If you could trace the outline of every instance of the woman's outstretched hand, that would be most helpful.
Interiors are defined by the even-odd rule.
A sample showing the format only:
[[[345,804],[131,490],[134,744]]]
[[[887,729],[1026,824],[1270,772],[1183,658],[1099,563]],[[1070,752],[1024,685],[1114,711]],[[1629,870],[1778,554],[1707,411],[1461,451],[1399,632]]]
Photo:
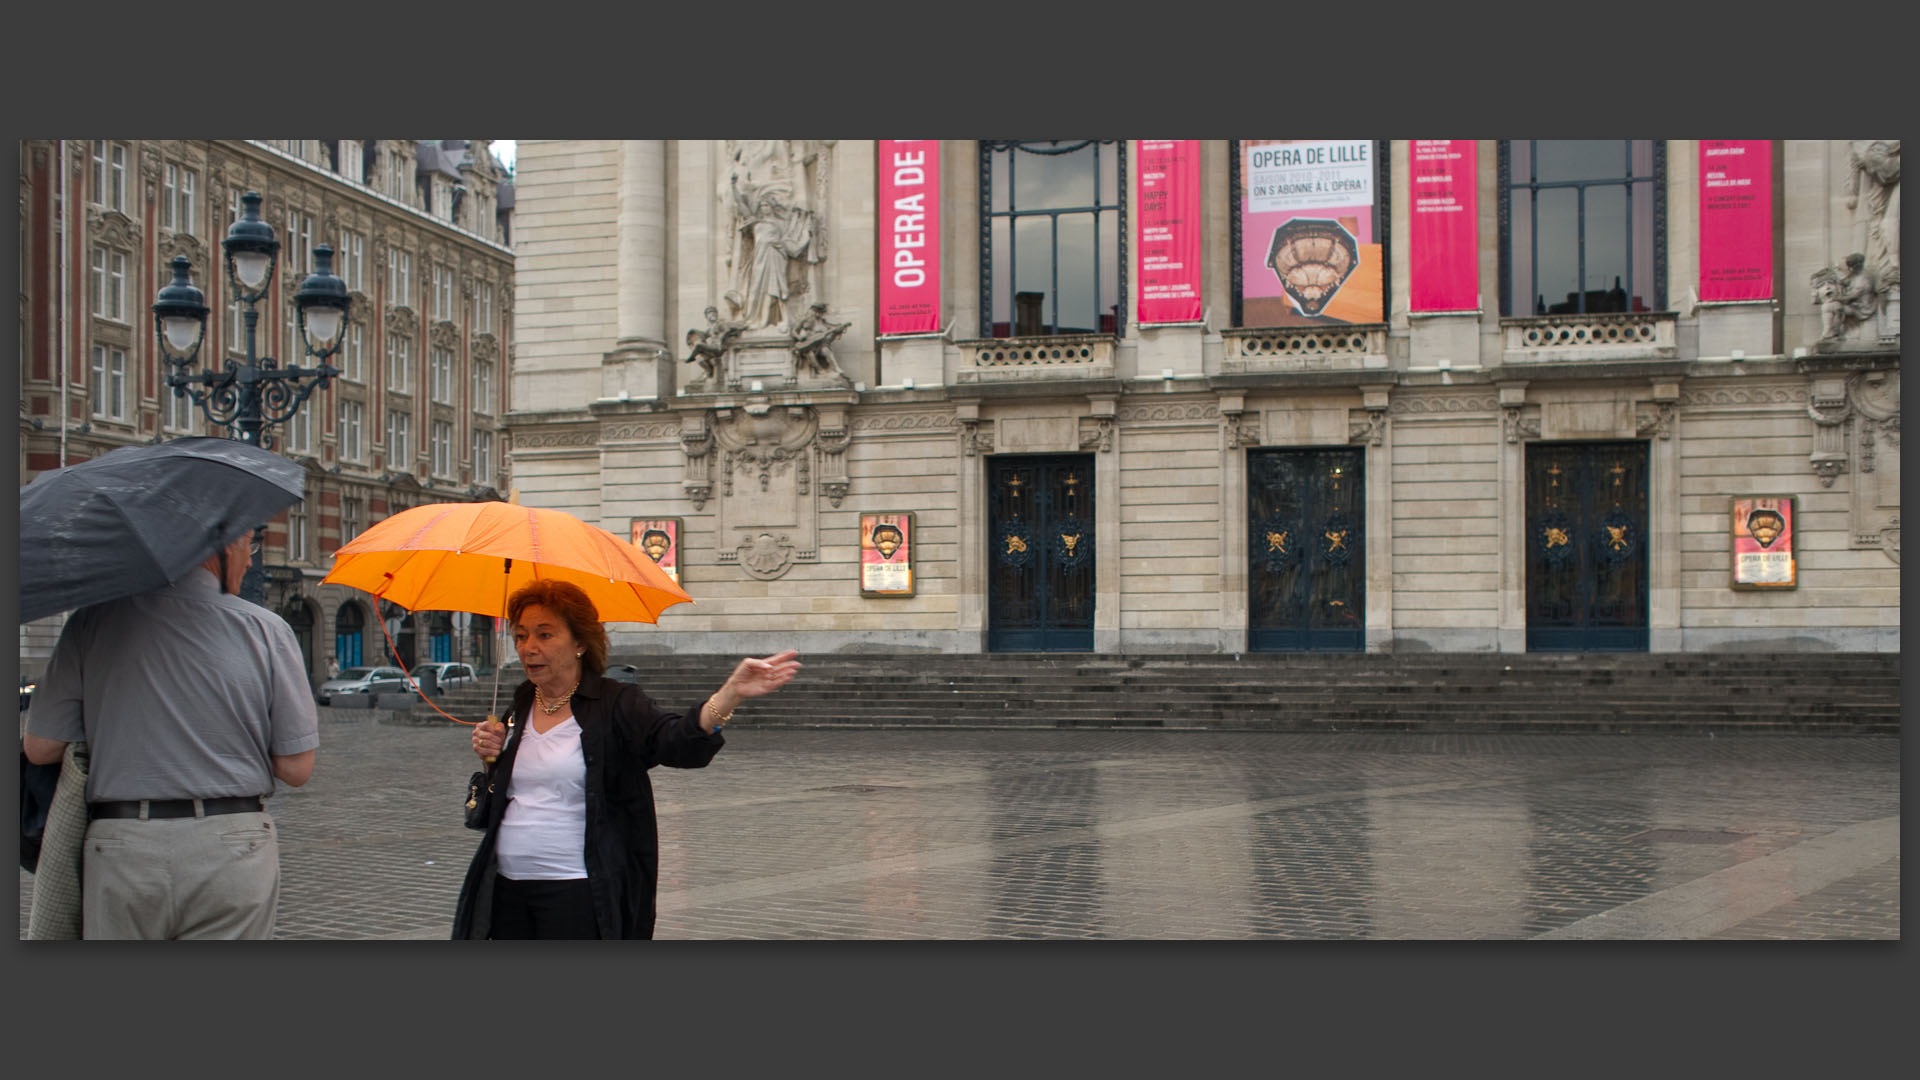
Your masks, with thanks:
[[[793,678],[801,666],[794,649],[763,658],[745,658],[740,661],[721,688],[702,707],[698,722],[703,731],[713,731],[724,725],[731,717],[734,710],[743,700],[771,693],[781,688]]]
[[[797,673],[801,666],[796,650],[788,650],[763,658],[744,658],[736,666],[722,689],[723,694],[731,691],[736,698],[750,698],[772,693],[787,684]]]

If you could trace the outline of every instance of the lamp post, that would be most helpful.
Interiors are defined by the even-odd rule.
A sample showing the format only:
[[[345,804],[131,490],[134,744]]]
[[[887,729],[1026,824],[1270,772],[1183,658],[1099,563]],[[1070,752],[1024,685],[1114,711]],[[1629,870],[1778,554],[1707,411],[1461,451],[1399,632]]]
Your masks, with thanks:
[[[257,446],[272,442],[263,429],[292,419],[315,388],[328,386],[339,370],[327,361],[341,348],[350,300],[344,283],[331,272],[332,248],[323,244],[313,248],[315,270],[294,294],[303,351],[319,363],[310,369],[257,354],[258,301],[266,296],[274,275],[280,245],[271,226],[260,218],[261,196],[250,191],[242,197],[243,210],[223,241],[228,279],[235,297],[244,303],[245,361],[226,360],[223,370],[193,370],[204,335],[208,309],[201,291],[190,282],[190,263],[183,255],[172,259],[173,281],[160,290],[152,307],[161,353],[170,369],[165,381],[176,396],[192,400],[212,423],[237,433],[241,440]],[[256,531],[250,567],[242,585],[241,596],[258,604],[262,600],[261,530]]]

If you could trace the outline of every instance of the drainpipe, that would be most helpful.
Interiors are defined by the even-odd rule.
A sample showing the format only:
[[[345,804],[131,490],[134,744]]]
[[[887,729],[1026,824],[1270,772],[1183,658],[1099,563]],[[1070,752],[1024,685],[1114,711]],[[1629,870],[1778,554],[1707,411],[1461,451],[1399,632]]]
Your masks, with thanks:
[[[72,210],[68,195],[69,171],[67,153],[67,140],[61,139],[58,143],[60,177],[58,185],[61,219],[61,247],[59,288],[60,350],[60,409],[59,460],[56,467],[64,467],[67,463],[68,446],[71,324],[70,313],[70,281],[72,237]]]

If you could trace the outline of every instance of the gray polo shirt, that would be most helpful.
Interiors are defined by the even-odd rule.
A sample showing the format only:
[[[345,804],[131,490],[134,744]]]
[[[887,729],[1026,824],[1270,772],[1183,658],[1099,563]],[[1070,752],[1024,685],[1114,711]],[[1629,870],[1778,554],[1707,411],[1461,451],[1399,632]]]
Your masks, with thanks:
[[[298,644],[284,619],[262,607],[221,592],[213,573],[198,567],[177,582],[154,591],[81,609],[70,618],[32,698],[27,731],[50,740],[89,743],[88,801],[269,795],[275,790],[269,755],[293,755],[318,747],[318,720]]]

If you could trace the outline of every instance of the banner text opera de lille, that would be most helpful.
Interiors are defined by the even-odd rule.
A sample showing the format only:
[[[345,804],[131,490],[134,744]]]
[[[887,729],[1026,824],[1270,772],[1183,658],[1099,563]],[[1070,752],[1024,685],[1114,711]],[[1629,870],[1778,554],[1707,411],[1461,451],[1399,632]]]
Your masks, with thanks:
[[[877,140],[877,220],[878,262],[877,331],[880,336],[938,333],[940,328],[939,140]]]

